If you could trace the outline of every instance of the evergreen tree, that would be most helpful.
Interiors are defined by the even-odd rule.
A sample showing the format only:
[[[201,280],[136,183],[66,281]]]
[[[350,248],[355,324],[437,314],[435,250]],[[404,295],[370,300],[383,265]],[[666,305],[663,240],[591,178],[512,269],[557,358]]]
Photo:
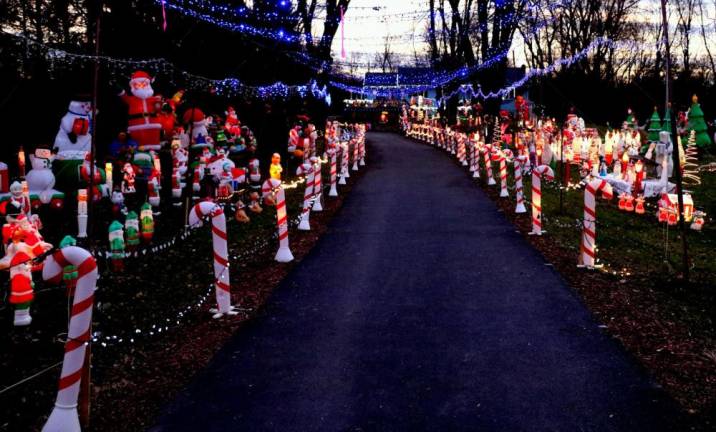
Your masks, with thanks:
[[[669,104],[666,108],[664,116],[664,120],[662,126],[662,131],[666,131],[672,134],[671,115],[671,104]]]
[[[694,131],[696,135],[696,146],[701,149],[703,149],[711,145],[711,140],[708,134],[706,122],[704,120],[704,115],[698,102],[698,98],[695,94],[692,98],[692,105],[689,111],[688,118],[688,122],[687,131]]]
[[[637,126],[636,119],[631,108],[628,108],[627,112],[627,116],[625,120],[627,127],[631,129],[635,129]]]
[[[661,122],[656,106],[652,115],[650,121],[648,128],[648,141],[653,142],[659,142],[659,133],[662,129]]]
[[[684,161],[682,169],[683,173],[683,181],[686,186],[697,186],[701,184],[698,167],[698,150],[696,144],[696,133],[692,130],[689,134],[687,143],[687,147],[685,150]]]

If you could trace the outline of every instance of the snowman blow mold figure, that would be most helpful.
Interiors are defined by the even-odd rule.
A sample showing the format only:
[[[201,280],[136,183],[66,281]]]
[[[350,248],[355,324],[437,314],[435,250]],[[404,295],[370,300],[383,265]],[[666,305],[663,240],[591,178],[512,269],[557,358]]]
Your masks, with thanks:
[[[92,104],[88,97],[76,97],[69,104],[67,113],[62,117],[59,130],[54,141],[54,148],[58,153],[58,158],[63,159],[83,159],[86,153],[90,151],[91,147],[91,132],[90,128],[92,121]]]

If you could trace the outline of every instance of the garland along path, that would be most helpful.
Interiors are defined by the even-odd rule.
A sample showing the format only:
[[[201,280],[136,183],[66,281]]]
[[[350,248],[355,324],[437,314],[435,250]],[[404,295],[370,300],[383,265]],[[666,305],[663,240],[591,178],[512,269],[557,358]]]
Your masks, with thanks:
[[[151,431],[240,430],[306,431],[311,430],[674,430],[683,419],[668,396],[629,357],[618,344],[607,336],[566,283],[496,210],[495,206],[445,154],[395,135],[371,133],[370,166],[321,240],[275,291],[261,316],[239,331],[189,387],[166,409]]]

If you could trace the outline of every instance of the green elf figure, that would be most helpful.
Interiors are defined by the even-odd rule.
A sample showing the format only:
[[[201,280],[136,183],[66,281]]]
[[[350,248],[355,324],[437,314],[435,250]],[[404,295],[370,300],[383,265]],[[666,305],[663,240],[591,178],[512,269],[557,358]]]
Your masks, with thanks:
[[[140,243],[139,235],[139,221],[137,213],[131,210],[126,217],[124,228],[126,237],[126,246],[129,251],[135,251]]]
[[[122,224],[118,221],[113,221],[109,227],[109,237],[110,251],[111,265],[114,272],[122,272],[124,267],[123,262],[125,254],[125,249],[124,230]]]

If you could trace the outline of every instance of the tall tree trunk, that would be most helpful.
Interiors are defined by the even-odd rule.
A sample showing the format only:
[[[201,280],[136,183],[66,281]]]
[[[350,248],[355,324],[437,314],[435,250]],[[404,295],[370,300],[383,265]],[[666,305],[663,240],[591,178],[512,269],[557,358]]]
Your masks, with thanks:
[[[439,54],[438,51],[436,32],[435,23],[435,0],[429,0],[430,25],[428,38],[429,40],[431,55],[431,64],[434,65],[437,63]]]

